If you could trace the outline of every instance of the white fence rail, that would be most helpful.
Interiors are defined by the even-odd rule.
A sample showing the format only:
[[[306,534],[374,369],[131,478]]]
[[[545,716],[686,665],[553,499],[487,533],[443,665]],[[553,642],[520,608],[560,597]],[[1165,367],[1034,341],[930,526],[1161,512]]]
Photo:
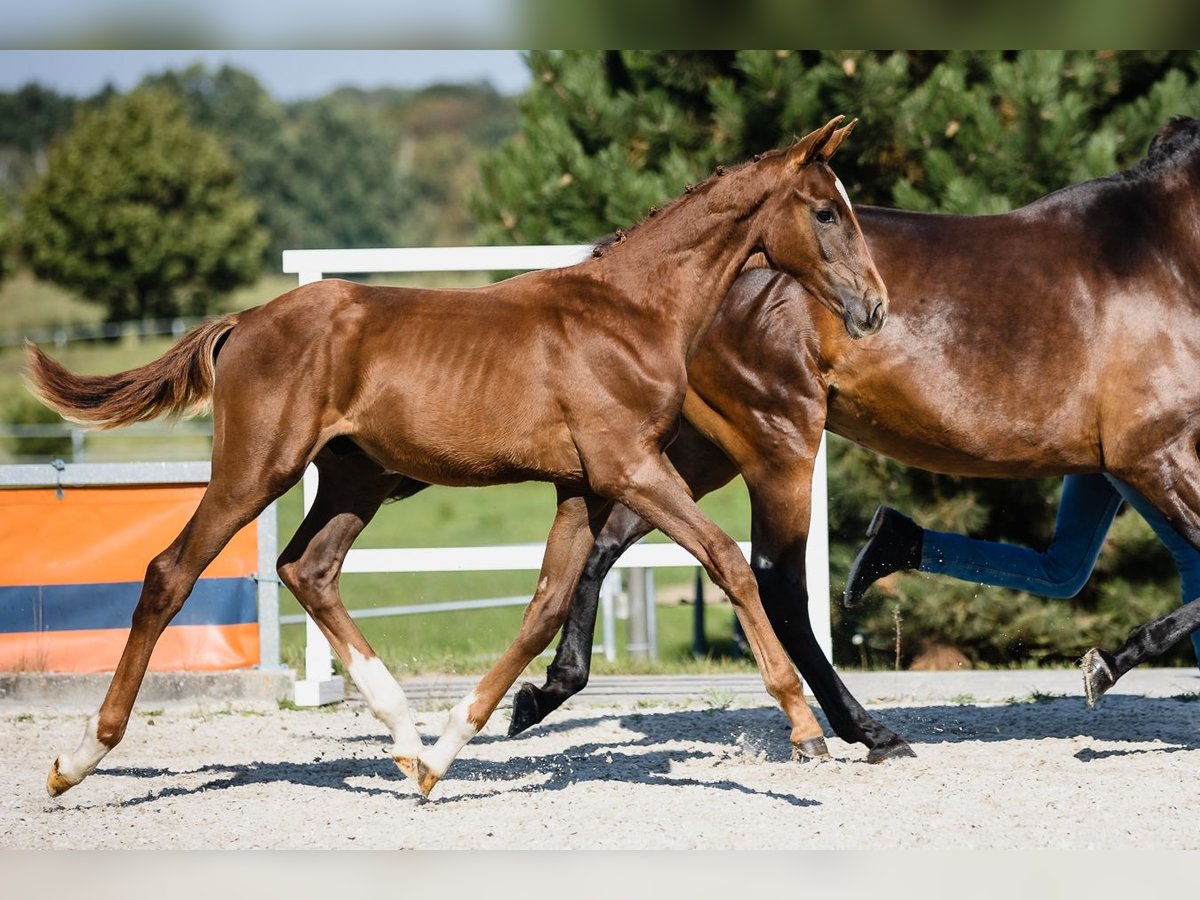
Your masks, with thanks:
[[[467,271],[521,271],[562,267],[580,262],[591,253],[592,245],[538,245],[534,246],[367,249],[336,250],[291,250],[283,252],[283,272],[297,275],[301,285],[320,280],[328,275],[349,274]],[[540,568],[543,545],[519,545],[500,548],[492,547],[350,550],[345,563],[344,572],[481,571]],[[832,659],[829,590],[826,464],[826,447],[822,439],[813,475],[812,510],[806,557],[810,616],[815,634],[827,657]],[[297,682],[295,698],[297,705],[318,705],[339,700],[345,695],[342,680],[333,675],[331,651],[322,633],[311,619],[306,617],[305,678]],[[625,568],[696,565],[694,558],[674,544],[640,544],[630,549],[616,565]],[[304,480],[304,505],[306,513],[315,496],[316,472],[311,467]],[[605,643],[611,648],[611,597],[605,601]],[[649,629],[653,640],[652,608]]]

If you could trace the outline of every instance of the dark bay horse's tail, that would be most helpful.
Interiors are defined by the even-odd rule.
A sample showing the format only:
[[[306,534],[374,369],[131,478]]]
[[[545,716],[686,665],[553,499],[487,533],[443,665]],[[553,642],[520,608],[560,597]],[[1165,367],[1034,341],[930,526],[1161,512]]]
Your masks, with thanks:
[[[68,420],[100,429],[112,429],[164,415],[176,417],[195,415],[207,407],[213,391],[215,353],[221,340],[237,324],[239,313],[231,313],[203,324],[189,333],[160,358],[139,368],[108,376],[89,376],[73,374],[31,342],[26,341],[27,385],[36,398]]]

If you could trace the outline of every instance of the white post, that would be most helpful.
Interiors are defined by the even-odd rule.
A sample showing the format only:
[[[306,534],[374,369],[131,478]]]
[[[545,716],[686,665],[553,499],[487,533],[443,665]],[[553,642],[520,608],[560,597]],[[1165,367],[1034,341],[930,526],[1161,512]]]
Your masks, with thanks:
[[[345,696],[344,682],[342,678],[333,674],[331,649],[324,635],[310,616],[306,616],[305,678],[294,685],[294,693],[296,706],[318,706],[343,700]],[[309,465],[305,472],[303,480],[303,508],[306,516],[315,500],[318,484],[318,474],[315,466]]]
[[[613,663],[617,657],[615,623],[615,596],[620,588],[620,575],[618,570],[614,569],[607,574],[602,583],[600,596],[602,623],[602,637],[605,659]]]
[[[812,478],[810,524],[807,541],[805,559],[806,576],[809,598],[809,612],[813,633],[826,656],[832,664],[828,511],[827,460],[827,446],[826,435],[822,434]]]

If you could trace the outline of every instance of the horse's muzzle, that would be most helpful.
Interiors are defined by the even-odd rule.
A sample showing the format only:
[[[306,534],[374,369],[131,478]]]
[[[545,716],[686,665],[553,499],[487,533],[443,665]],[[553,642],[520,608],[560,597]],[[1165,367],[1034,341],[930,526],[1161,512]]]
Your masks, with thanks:
[[[886,298],[879,296],[866,296],[852,304],[845,305],[844,322],[847,332],[851,338],[856,339],[878,333],[885,323],[887,318],[887,309]]]

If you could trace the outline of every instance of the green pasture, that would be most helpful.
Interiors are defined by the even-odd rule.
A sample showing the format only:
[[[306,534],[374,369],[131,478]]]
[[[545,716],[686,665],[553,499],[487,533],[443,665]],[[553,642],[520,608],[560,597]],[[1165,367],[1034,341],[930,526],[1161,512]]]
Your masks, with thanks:
[[[385,505],[355,545],[360,547],[462,546],[543,541],[554,516],[554,489],[542,483],[475,489],[434,487],[404,502]],[[363,619],[363,633],[396,672],[480,672],[488,667],[516,634],[524,607]],[[612,665],[597,657],[596,671],[683,671],[751,667],[751,662],[732,658],[732,611],[707,582],[706,628],[710,649],[710,658],[695,661],[691,655],[694,568],[656,570],[659,663],[632,660],[624,653],[626,622],[617,620],[619,659]],[[342,583],[343,599],[350,609],[429,603],[449,600],[531,595],[537,572],[508,572],[383,574],[346,575]],[[0,287],[0,332],[99,321],[99,310],[66,293],[21,273]],[[165,438],[118,431],[88,437],[84,450],[89,461],[207,459],[212,447],[208,437]],[[156,338],[77,342],[48,350],[72,370],[90,374],[112,373],[148,362],[167,350],[172,338]],[[5,421],[33,421],[40,409],[21,385],[22,353],[19,347],[0,350],[0,411]],[[701,505],[738,540],[748,540],[749,518],[745,492],[739,481],[705,499]],[[266,301],[295,285],[290,277],[272,276],[230,298],[227,308],[242,308]],[[303,510],[299,486],[279,501],[279,542],[282,549],[297,527]],[[299,669],[303,661],[304,626],[284,626],[281,649],[285,662]],[[281,592],[282,614],[302,611],[286,589]],[[18,450],[12,440],[0,442],[0,461],[11,461]],[[464,284],[479,277],[445,276],[440,283]]]

